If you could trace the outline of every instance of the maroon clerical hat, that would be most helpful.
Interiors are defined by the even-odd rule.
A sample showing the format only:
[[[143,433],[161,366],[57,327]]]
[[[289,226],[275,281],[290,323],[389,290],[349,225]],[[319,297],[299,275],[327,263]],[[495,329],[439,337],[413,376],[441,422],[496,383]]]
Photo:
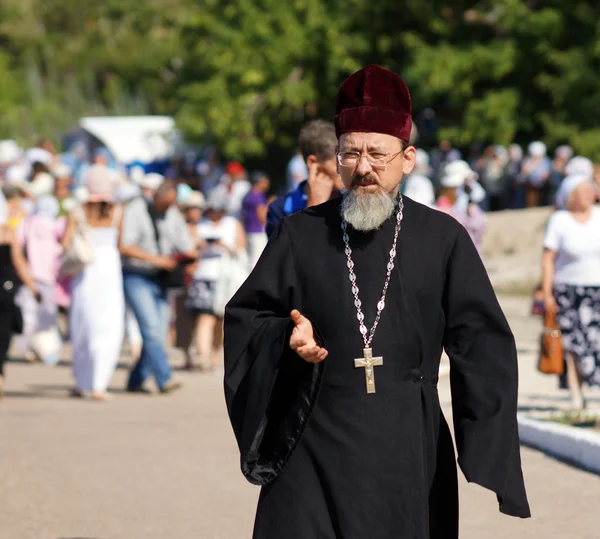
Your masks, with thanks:
[[[404,81],[397,75],[391,71],[376,65],[370,65],[349,76],[342,85],[337,95],[336,104],[336,113],[334,119],[337,137],[349,132],[372,132],[388,134],[409,142],[412,126],[412,109],[410,93]]]

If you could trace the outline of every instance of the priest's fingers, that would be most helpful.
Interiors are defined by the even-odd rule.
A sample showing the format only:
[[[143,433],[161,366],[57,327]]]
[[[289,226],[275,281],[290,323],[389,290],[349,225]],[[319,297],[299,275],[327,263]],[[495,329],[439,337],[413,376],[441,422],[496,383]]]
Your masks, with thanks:
[[[305,346],[297,349],[296,351],[301,358],[306,361],[310,363],[318,363],[322,361],[326,358],[328,354],[327,350],[318,346]]]
[[[310,321],[305,317],[296,309],[290,312],[290,316],[296,327],[301,329],[304,331],[310,331],[312,334],[312,325]]]
[[[290,315],[292,320],[296,326],[300,324],[303,318],[304,318],[298,310],[295,309],[291,311]]]
[[[295,329],[290,338],[290,347],[295,350],[301,347],[306,347],[309,343],[309,339],[303,336],[298,332]]]

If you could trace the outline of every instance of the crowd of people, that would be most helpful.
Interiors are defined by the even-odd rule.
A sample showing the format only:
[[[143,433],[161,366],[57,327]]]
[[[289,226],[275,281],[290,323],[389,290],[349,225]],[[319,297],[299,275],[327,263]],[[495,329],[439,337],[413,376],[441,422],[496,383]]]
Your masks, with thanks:
[[[209,165],[206,161],[200,162],[192,182],[180,163],[173,162],[163,175],[136,167],[127,169],[113,162],[105,148],[98,148],[88,161],[77,161],[68,153],[59,154],[48,141],[24,152],[14,141],[1,141],[0,146],[0,257],[0,309],[3,323],[0,338],[0,385],[10,343],[28,360],[56,366],[68,341],[72,348],[73,385],[72,396],[108,400],[107,389],[126,342],[134,359],[126,389],[131,393],[150,392],[144,381],[152,375],[160,392],[168,393],[182,386],[173,376],[168,351],[174,346],[184,349],[187,369],[213,370],[222,360],[222,323],[225,304],[251,271],[267,241],[265,228],[270,178],[260,170],[249,174],[239,162]]]
[[[72,152],[59,153],[47,140],[25,151],[12,141],[0,141],[0,251],[2,263],[0,308],[4,323],[0,340],[0,382],[11,338],[15,336],[15,347],[29,360],[55,365],[67,340],[71,343],[73,354],[74,396],[87,396],[104,401],[125,340],[135,360],[126,389],[130,392],[150,392],[143,382],[152,375],[160,391],[169,392],[181,386],[173,377],[168,357],[169,346],[184,350],[186,369],[213,370],[222,360],[222,327],[225,304],[249,274],[282,217],[343,194],[334,124],[318,119],[305,125],[298,136],[298,153],[291,158],[280,197],[273,195],[270,177],[262,171],[249,172],[238,162],[221,163],[215,150],[208,149],[195,159],[175,159],[162,175],[139,167],[122,168],[102,146],[88,158]],[[546,241],[545,298],[548,307],[563,306],[562,329],[566,336],[573,333],[566,325],[593,326],[578,336],[577,354],[571,353],[569,385],[576,393],[582,379],[600,383],[600,347],[591,342],[580,343],[583,334],[596,335],[592,321],[574,321],[575,304],[598,311],[595,287],[600,285],[586,268],[566,279],[564,269],[552,273],[547,267],[564,267],[570,258],[579,256],[569,242],[558,239],[562,233],[581,239],[583,232],[595,235],[595,220],[571,221],[566,186],[595,185],[596,169],[591,161],[566,146],[557,147],[551,160],[543,143],[531,142],[525,154],[519,145],[476,147],[465,157],[446,140],[429,152],[418,148],[415,168],[402,184],[403,195],[452,215],[465,227],[480,253],[487,212],[554,204],[560,211],[552,220]],[[595,258],[587,242],[579,243],[580,250]],[[562,288],[575,285],[576,293]]]

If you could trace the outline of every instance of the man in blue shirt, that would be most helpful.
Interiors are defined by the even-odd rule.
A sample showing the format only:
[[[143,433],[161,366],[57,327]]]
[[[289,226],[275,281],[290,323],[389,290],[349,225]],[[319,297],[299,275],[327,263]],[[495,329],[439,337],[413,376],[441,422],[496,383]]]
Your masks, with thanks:
[[[309,172],[308,178],[287,194],[279,197],[269,205],[267,216],[266,232],[269,238],[284,216],[292,214],[305,208],[321,204],[341,194],[343,190],[343,184],[337,170],[336,154],[337,140],[333,123],[321,120],[315,120],[306,124],[299,133],[299,147]]]

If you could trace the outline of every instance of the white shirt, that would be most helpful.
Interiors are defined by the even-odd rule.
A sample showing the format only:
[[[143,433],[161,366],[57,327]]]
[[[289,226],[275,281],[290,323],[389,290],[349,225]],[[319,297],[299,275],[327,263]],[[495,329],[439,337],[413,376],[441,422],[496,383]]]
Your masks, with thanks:
[[[593,207],[590,218],[585,222],[579,222],[566,210],[557,211],[553,214],[548,223],[543,247],[557,252],[555,263],[555,283],[579,286],[600,286],[600,208]]]
[[[230,249],[235,249],[237,236],[238,222],[235,218],[226,216],[217,223],[207,219],[200,222],[197,227],[198,235],[199,238],[210,241],[208,245],[203,251],[198,267],[194,275],[195,279],[211,281],[216,281],[219,279],[221,266],[221,256],[227,252],[224,248],[212,243],[217,239]]]

